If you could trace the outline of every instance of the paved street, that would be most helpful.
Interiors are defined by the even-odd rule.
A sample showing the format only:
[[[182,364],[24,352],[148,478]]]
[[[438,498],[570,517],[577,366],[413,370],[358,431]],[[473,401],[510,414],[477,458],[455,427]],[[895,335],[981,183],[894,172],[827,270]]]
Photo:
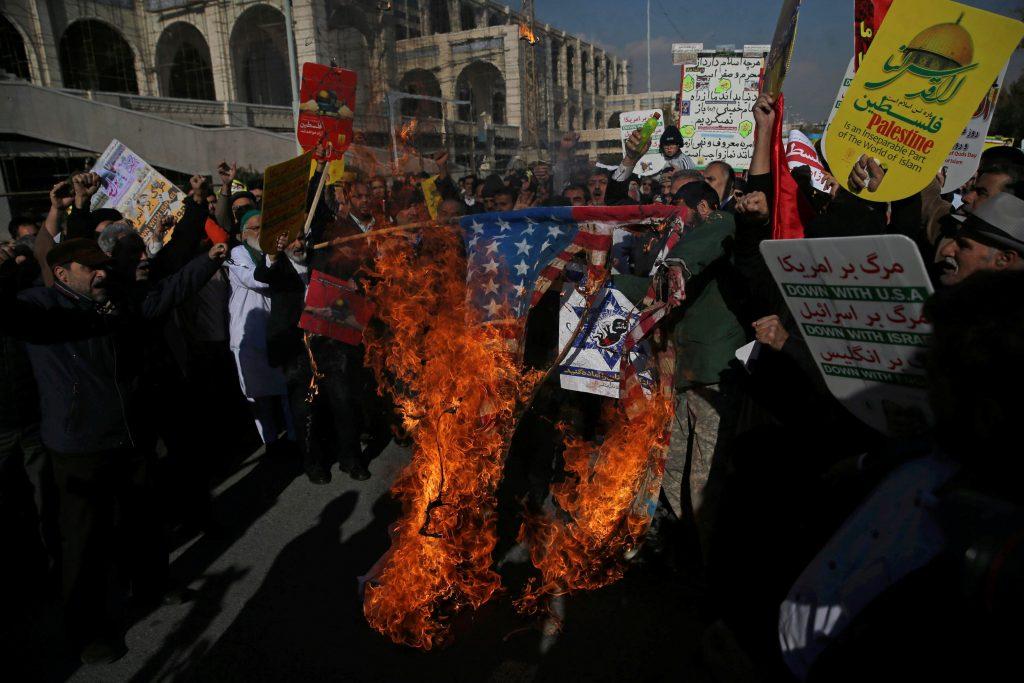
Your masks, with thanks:
[[[374,477],[361,484],[337,473],[329,486],[311,486],[290,458],[253,456],[217,489],[213,506],[218,532],[202,535],[177,549],[172,558],[172,575],[194,591],[191,601],[143,615],[126,636],[130,653],[114,665],[77,669],[50,656],[37,664],[49,680],[96,681],[278,681],[287,680],[408,681],[674,680],[703,681],[694,664],[700,629],[693,602],[678,580],[650,569],[634,568],[623,582],[595,593],[570,597],[566,604],[566,628],[552,648],[540,654],[540,634],[533,622],[516,616],[506,594],[457,624],[455,644],[440,652],[424,653],[394,645],[370,629],[361,615],[355,577],[366,571],[387,547],[387,528],[397,513],[386,492],[397,471],[408,459],[408,451],[393,445],[371,467]]]

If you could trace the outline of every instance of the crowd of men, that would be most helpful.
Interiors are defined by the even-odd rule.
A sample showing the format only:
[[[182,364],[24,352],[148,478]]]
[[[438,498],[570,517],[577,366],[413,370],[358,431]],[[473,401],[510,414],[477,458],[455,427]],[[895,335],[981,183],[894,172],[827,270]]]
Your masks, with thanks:
[[[789,676],[829,681],[864,678],[887,654],[918,679],[998,649],[1010,632],[1000,599],[1012,600],[1014,539],[1021,467],[1015,452],[1024,320],[1024,153],[1012,148],[990,149],[970,185],[944,197],[938,177],[924,192],[891,205],[873,202],[846,188],[871,187],[883,171],[867,159],[825,193],[802,185],[814,213],[806,237],[902,234],[916,243],[939,291],[927,308],[934,329],[929,374],[935,428],[888,439],[858,421],[829,393],[757,247],[773,235],[770,135],[776,114],[772,97],[763,94],[753,109],[758,133],[745,177],[720,160],[699,171],[682,151],[679,130],[668,126],[658,148],[667,169],[657,177],[637,177],[634,167],[650,146],[635,132],[617,169],[603,169],[576,155],[577,134],[566,134],[546,159],[501,175],[450,177],[446,154],[437,156],[440,223],[469,214],[535,207],[664,203],[687,207],[686,234],[669,255],[687,265],[686,302],[662,324],[677,346],[677,407],[659,511],[640,559],[655,557],[707,585],[707,660],[742,658],[769,680]],[[166,531],[176,524],[203,526],[218,453],[265,443],[269,457],[299,457],[311,485],[329,484],[334,463],[356,482],[371,477],[370,465],[397,433],[393,411],[364,364],[363,349],[298,328],[311,271],[357,280],[372,256],[363,240],[312,248],[388,226],[431,219],[416,175],[396,174],[339,181],[312,206],[323,163],[310,181],[310,232],[268,254],[260,248],[261,191],[238,186],[236,165],[223,163],[214,178],[191,177],[183,217],[144,238],[114,210],[89,210],[101,178],[85,171],[53,186],[46,219],[16,218],[0,254],[4,315],[0,316],[0,521],[11,547],[38,548],[5,559],[13,584],[60,591],[69,642],[87,665],[113,661],[124,653],[125,610],[182,599],[169,583]],[[545,414],[599,413],[592,398],[551,387],[522,428],[541,442],[512,453],[534,474],[531,495],[538,505],[559,462],[555,432],[537,427]],[[637,302],[643,298],[663,235],[652,231],[615,256],[615,286]],[[175,520],[159,502],[158,452],[188,504]],[[556,351],[552,335],[529,335],[527,358],[549,363]],[[765,351],[747,369],[736,363],[735,350],[756,339]],[[551,308],[541,304],[528,325],[551,330]],[[828,608],[856,604],[837,624]]]

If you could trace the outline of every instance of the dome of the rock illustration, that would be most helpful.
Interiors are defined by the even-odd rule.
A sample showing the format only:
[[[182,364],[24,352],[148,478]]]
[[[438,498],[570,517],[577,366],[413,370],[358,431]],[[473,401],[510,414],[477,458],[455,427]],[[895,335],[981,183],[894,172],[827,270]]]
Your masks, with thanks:
[[[945,70],[970,65],[973,60],[974,47],[972,37],[960,23],[962,16],[954,23],[944,23],[929,27],[917,35],[906,47],[906,54],[911,62],[920,67],[933,70]]]

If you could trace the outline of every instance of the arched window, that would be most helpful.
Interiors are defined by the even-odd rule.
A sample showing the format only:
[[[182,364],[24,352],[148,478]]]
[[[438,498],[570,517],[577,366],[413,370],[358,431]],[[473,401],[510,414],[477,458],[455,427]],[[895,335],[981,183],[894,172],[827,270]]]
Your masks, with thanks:
[[[134,55],[127,41],[114,27],[97,20],[81,20],[73,23],[66,29],[60,39],[59,57],[64,87],[75,89],[138,94]]]
[[[456,91],[459,99],[468,100],[470,105],[459,105],[459,120],[477,122],[481,114],[488,114],[494,124],[506,124],[506,104],[505,81],[499,69],[490,63],[479,61],[475,61],[465,67],[459,75],[456,82]]]
[[[209,100],[216,100],[213,79],[209,47],[205,39],[196,27],[184,22],[178,22],[167,27],[158,40],[156,50],[156,65],[161,94],[168,97]]]
[[[575,51],[572,45],[567,46],[566,57],[567,83],[567,88],[575,88],[574,79],[574,63]]]
[[[473,6],[465,2],[460,5],[460,20],[461,30],[471,30],[476,28],[476,24],[475,11]]]
[[[288,70],[288,66],[284,17],[280,11],[265,5],[258,5],[247,10],[240,16],[232,30],[230,41],[238,99],[244,102],[275,105],[288,105],[291,100],[291,80]]]
[[[451,33],[451,22],[449,17],[447,0],[430,0],[429,10],[430,24],[430,29],[432,34]]]
[[[559,84],[558,74],[559,66],[559,44],[552,40],[550,49],[551,61],[551,76],[553,85],[557,87]]]
[[[438,79],[432,72],[422,69],[416,69],[406,73],[401,79],[400,90],[407,93],[441,98],[441,89]],[[423,100],[407,99],[401,100],[401,112],[402,116],[441,119],[442,109],[441,103]]]
[[[26,49],[21,35],[12,23],[5,17],[0,14],[0,69],[21,79],[30,80],[30,69]]]

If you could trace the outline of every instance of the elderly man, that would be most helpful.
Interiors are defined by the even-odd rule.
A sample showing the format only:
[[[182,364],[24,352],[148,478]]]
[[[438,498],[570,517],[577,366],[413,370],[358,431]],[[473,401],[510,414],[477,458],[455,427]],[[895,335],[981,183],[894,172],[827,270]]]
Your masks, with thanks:
[[[235,357],[241,388],[251,407],[263,442],[270,448],[277,443],[281,433],[287,429],[290,437],[293,433],[287,402],[287,387],[284,373],[269,364],[267,352],[267,325],[270,317],[271,305],[268,286],[255,278],[256,267],[264,257],[259,245],[261,213],[251,209],[240,218],[242,243],[232,249],[227,265],[231,292],[228,304],[230,327],[230,347]]]
[[[985,201],[966,217],[953,238],[946,241],[939,251],[940,263],[943,269],[940,278],[942,284],[949,286],[958,284],[975,273],[983,271],[1024,270],[1024,201],[1011,194],[1003,192]]]

